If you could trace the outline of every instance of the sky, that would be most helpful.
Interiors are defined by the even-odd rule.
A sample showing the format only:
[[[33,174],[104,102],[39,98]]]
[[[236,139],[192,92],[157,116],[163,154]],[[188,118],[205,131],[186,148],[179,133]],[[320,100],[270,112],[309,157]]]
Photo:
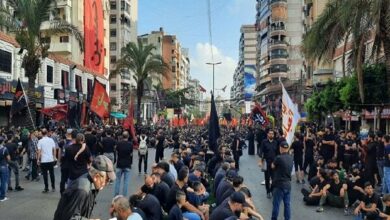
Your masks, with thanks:
[[[146,34],[163,26],[165,34],[176,35],[183,48],[189,48],[189,53],[191,65],[191,77],[200,80],[202,86],[206,88],[208,94],[212,87],[212,66],[205,64],[212,61],[210,46],[207,9],[207,0],[139,0],[138,29],[138,35]],[[241,25],[246,24],[254,24],[256,11],[255,6],[257,1],[253,0],[211,0],[212,37],[213,41],[214,62],[223,62],[215,67],[215,93],[227,98],[230,97],[230,88],[233,83],[233,75],[238,61],[240,30]],[[223,92],[218,90],[227,85],[227,89]]]

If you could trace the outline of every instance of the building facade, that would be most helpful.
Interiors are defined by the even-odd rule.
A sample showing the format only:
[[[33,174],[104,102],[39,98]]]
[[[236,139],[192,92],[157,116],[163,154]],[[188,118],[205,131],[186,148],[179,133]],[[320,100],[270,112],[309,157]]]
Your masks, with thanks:
[[[116,63],[121,57],[121,49],[131,42],[137,43],[137,33],[138,11],[138,0],[110,0],[109,31],[109,44],[110,64],[110,71],[114,71],[116,68]],[[127,112],[130,94],[132,89],[136,86],[136,82],[134,80],[130,71],[126,70],[122,70],[119,74],[112,75],[110,78],[110,95],[113,111],[119,112]]]
[[[301,108],[303,104],[303,89],[305,85],[306,74],[304,66],[304,59],[300,49],[304,32],[303,11],[304,5],[302,0],[257,0],[256,10],[257,9],[256,19],[257,39],[258,39],[257,46],[258,51],[256,64],[258,77],[256,89],[258,90],[257,97],[272,115],[279,115],[281,108],[280,103],[282,91],[280,82],[281,80],[288,91],[294,102],[298,103]]]
[[[239,44],[239,60],[233,76],[233,81],[234,95],[235,103],[243,104],[246,99],[247,101],[251,100],[255,90],[256,69],[257,41],[257,34],[256,29],[254,25],[242,25],[240,30],[241,34]]]

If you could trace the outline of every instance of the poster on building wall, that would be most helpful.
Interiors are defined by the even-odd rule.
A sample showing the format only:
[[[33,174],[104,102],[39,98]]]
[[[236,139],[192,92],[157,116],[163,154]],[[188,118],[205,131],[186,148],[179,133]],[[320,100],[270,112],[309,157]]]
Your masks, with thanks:
[[[250,101],[252,98],[255,91],[256,85],[256,80],[255,76],[256,70],[254,65],[248,65],[244,67],[244,96],[246,101]]]
[[[103,11],[102,0],[84,0],[84,37],[85,37],[84,65],[102,75],[104,75],[104,32]]]

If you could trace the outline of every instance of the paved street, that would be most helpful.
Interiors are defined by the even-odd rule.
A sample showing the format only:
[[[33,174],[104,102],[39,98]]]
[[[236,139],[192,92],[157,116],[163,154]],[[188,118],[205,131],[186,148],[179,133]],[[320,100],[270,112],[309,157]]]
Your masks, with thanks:
[[[12,192],[8,194],[9,200],[0,204],[0,220],[17,219],[35,220],[40,219],[52,219],[55,210],[59,199],[59,192],[46,194],[42,194],[43,186],[43,182],[42,177],[40,182],[27,182],[24,178],[25,173],[21,172],[22,185],[26,189],[21,192]],[[247,156],[246,151],[241,159],[241,175],[244,176],[245,182],[251,190],[254,198],[255,203],[261,213],[266,219],[270,219],[272,207],[271,201],[266,198],[265,187],[260,184],[264,177],[257,165],[257,156]],[[294,181],[293,185],[292,202],[292,219],[296,220],[305,219],[325,220],[332,219],[344,220],[345,219],[352,219],[352,217],[344,217],[341,209],[331,209],[326,207],[324,213],[315,213],[315,207],[308,207],[303,204],[299,186]],[[108,220],[108,210],[112,197],[113,189],[113,185],[109,185],[99,194],[93,217]],[[138,176],[138,170],[133,168],[131,179],[131,183],[129,187],[131,193],[135,192],[141,184],[143,180],[143,176]],[[152,163],[152,158],[154,158],[154,150],[150,150],[149,163]],[[56,175],[57,189],[59,185],[59,170],[57,167]],[[170,150],[166,150],[166,156],[169,155]],[[137,156],[135,156],[135,162],[137,162]]]

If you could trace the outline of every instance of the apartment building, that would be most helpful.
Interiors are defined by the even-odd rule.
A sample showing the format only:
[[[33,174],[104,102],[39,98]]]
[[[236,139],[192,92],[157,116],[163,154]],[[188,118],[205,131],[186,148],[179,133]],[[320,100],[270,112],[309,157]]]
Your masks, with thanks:
[[[241,34],[239,42],[239,61],[234,73],[233,78],[234,98],[236,103],[240,103],[243,105],[244,100],[250,101],[255,91],[256,81],[256,65],[257,43],[257,34],[256,29],[254,25],[242,25],[240,30]]]
[[[303,12],[304,6],[302,0],[257,0],[256,28],[257,30],[257,50],[258,48],[256,67],[257,65],[257,97],[268,109],[272,114],[276,115],[280,114],[280,102],[282,90],[279,81],[282,81],[287,90],[289,90],[293,100],[301,107],[303,103],[302,94],[302,89],[305,77],[304,59],[300,49],[304,31]]]
[[[121,58],[121,50],[130,42],[137,43],[137,33],[138,11],[138,0],[110,0],[109,27],[109,41],[110,67],[110,71],[114,71],[116,68],[116,61]],[[131,89],[135,87],[136,83],[134,80],[130,71],[123,69],[120,74],[116,74],[110,77],[110,94],[112,105],[114,111],[127,111],[130,98]]]

